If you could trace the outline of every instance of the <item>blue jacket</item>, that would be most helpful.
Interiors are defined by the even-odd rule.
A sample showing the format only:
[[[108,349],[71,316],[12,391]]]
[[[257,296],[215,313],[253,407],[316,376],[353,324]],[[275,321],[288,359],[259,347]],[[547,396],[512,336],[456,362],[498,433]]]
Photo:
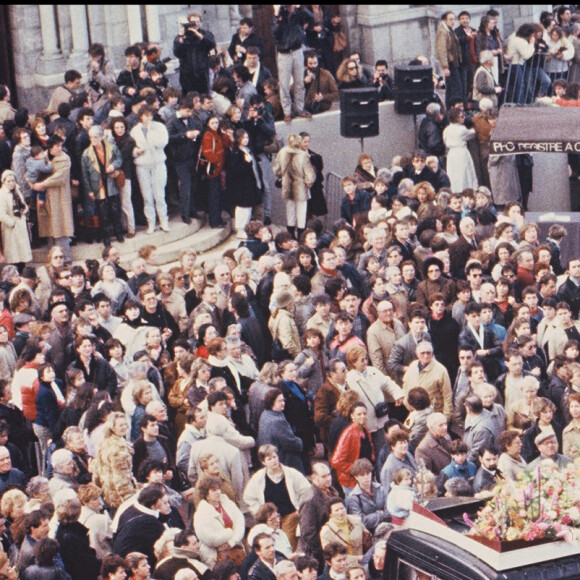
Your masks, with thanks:
[[[367,213],[370,209],[371,199],[370,195],[367,191],[356,189],[354,200],[351,202],[346,194],[341,201],[340,213],[340,217],[346,219],[351,226],[353,222],[353,216],[358,213]]]
[[[472,461],[467,461],[462,465],[457,464],[453,458],[449,464],[442,470],[437,479],[437,487],[439,495],[444,495],[445,491],[444,485],[447,480],[456,477],[460,477],[465,479],[471,483],[476,473],[477,469],[476,465]]]
[[[51,384],[43,381],[39,381],[39,388],[36,397],[35,404],[36,402],[37,416],[33,423],[49,428],[53,432],[54,432],[60,413],[56,396],[52,388]]]

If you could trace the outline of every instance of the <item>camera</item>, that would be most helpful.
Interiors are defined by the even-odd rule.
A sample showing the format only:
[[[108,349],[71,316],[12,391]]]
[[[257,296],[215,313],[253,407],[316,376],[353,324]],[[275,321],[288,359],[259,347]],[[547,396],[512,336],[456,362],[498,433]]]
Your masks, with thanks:
[[[254,107],[254,109],[256,113],[258,116],[262,116],[264,114],[265,110],[265,106],[262,104],[256,104]]]
[[[388,78],[388,74],[386,73],[380,73],[380,78],[383,80],[387,80]]]
[[[94,79],[93,79],[88,82],[90,88],[92,88],[97,94],[98,92],[99,96],[103,94],[105,92],[104,91],[99,82]]]

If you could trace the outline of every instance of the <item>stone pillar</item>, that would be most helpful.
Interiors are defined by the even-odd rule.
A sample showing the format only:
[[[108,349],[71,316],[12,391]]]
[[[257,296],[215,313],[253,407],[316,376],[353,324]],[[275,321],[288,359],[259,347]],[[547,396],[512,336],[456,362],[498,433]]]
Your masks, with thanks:
[[[84,5],[69,5],[69,9],[71,22],[72,50],[69,59],[68,67],[84,72],[84,68],[86,64],[88,47],[88,27],[86,9]]]
[[[127,8],[127,13],[129,36],[129,41],[131,45],[143,41],[143,36],[142,32],[141,19],[140,6],[128,4],[126,8]]]
[[[146,18],[147,34],[149,42],[159,42],[161,38],[158,9],[157,5],[146,5],[145,8]]]
[[[54,5],[39,5],[42,43],[43,47],[42,54],[42,58],[46,60],[56,59],[62,57],[58,46],[58,41],[54,11]]]

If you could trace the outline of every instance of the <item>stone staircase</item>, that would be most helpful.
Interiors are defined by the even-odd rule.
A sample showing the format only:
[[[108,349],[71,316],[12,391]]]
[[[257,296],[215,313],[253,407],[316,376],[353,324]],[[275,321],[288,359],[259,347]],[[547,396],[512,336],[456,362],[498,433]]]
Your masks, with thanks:
[[[113,236],[113,245],[118,248],[121,255],[121,263],[123,267],[130,268],[131,262],[138,254],[139,250],[143,245],[156,245],[159,264],[163,266],[178,261],[180,251],[184,249],[193,249],[199,256],[220,245],[230,237],[232,230],[232,221],[227,215],[225,228],[210,228],[207,224],[206,219],[197,220],[193,219],[191,224],[185,224],[178,215],[169,219],[169,232],[164,232],[158,228],[153,235],[146,234],[146,228],[138,226],[136,236],[131,239],[125,238],[125,243],[118,243]],[[93,259],[102,260],[103,243],[79,243],[71,247],[73,264],[83,262],[87,259]],[[47,264],[48,247],[33,249],[33,265],[38,266]],[[226,218],[226,214],[224,211],[222,218]]]

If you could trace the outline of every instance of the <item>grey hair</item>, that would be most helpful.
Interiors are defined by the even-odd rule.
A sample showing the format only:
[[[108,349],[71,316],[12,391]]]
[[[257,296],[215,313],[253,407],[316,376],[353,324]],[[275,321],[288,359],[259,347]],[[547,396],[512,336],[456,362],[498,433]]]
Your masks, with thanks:
[[[51,462],[53,469],[57,472],[67,463],[73,458],[72,452],[66,449],[58,449],[52,454],[51,458]]]
[[[49,485],[49,481],[46,477],[40,476],[36,476],[31,478],[26,488],[26,492],[28,496],[32,496],[37,494],[41,490],[43,486]]]
[[[383,237],[386,239],[387,235],[384,229],[380,227],[375,227],[369,232],[368,236],[368,240],[372,243],[376,237],[377,236]]]
[[[148,367],[147,363],[141,362],[132,362],[129,366],[128,370],[129,380],[135,380],[142,379],[146,378]]]
[[[479,108],[481,112],[486,112],[494,108],[494,104],[492,100],[488,97],[482,97],[479,102]]]
[[[400,268],[396,266],[390,266],[386,268],[385,272],[385,276],[388,281],[389,281],[392,275],[397,273],[401,273]]]
[[[103,128],[99,125],[94,125],[88,130],[89,137],[95,136],[99,137],[103,137],[104,133]]]
[[[437,103],[431,103],[427,105],[426,110],[426,115],[429,117],[434,117],[440,113],[441,111],[441,106]]]
[[[277,578],[282,576],[289,572],[292,568],[297,569],[293,561],[287,560],[283,560],[275,564],[274,569]]]
[[[430,414],[427,418],[426,423],[428,429],[431,429],[437,421],[439,421],[442,419],[447,420],[444,414],[439,412],[435,412]]]
[[[17,267],[14,265],[8,264],[10,265],[5,266],[2,271],[2,280],[3,282],[7,281],[11,278],[19,274]]]
[[[494,57],[492,52],[489,50],[482,50],[480,54],[479,60],[480,64],[483,64],[487,62],[492,61]]]

